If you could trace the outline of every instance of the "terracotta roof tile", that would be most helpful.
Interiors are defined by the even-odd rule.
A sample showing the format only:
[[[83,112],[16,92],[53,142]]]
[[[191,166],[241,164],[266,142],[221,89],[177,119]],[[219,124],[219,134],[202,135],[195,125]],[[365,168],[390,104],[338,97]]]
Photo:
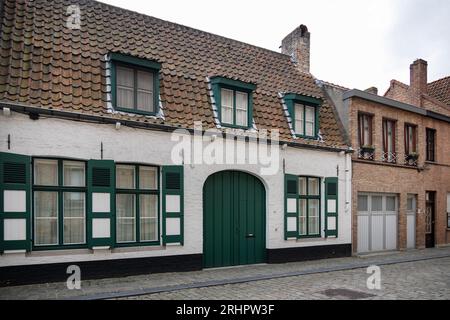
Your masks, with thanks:
[[[428,84],[428,94],[434,98],[447,105],[448,106],[450,106],[450,76],[449,76],[433,82],[432,82]]]
[[[254,121],[258,129],[279,129],[283,140],[293,141],[278,93],[289,92],[325,99],[321,91],[310,74],[299,72],[291,61],[289,56],[219,36],[90,0],[56,0],[51,2],[51,11],[47,0],[5,0],[0,50],[0,100],[27,103],[39,107],[66,110],[123,119],[192,128],[195,121],[202,121],[205,127],[215,127],[215,122],[206,78],[220,76],[257,84],[254,96]],[[144,116],[108,113],[108,103],[105,55],[112,52],[117,52],[160,62],[162,66],[160,77],[160,94],[165,120],[148,118]],[[343,148],[345,144],[332,110],[332,105],[325,100],[320,112],[321,132],[325,142],[297,139],[301,143]],[[81,30],[71,30],[65,27],[67,6],[76,4],[80,5],[82,26]]]

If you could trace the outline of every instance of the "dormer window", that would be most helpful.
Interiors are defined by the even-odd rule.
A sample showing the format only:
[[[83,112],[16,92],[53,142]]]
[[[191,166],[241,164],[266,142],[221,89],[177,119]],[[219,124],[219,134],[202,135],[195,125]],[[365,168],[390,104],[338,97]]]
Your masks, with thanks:
[[[220,121],[222,126],[247,129],[252,126],[253,118],[253,101],[252,94],[256,87],[255,85],[235,80],[219,77],[215,77],[211,79],[215,99]]]
[[[292,122],[293,129],[295,133],[298,137],[308,138],[312,138],[316,139],[318,135],[319,131],[319,111],[322,101],[319,99],[304,96],[296,94],[287,94],[284,98],[286,105],[287,105]]]
[[[110,54],[112,66],[112,89],[113,105],[116,110],[121,111],[139,114],[150,115],[154,115],[158,113],[159,101],[159,72],[161,65],[155,62],[147,60],[115,53]]]

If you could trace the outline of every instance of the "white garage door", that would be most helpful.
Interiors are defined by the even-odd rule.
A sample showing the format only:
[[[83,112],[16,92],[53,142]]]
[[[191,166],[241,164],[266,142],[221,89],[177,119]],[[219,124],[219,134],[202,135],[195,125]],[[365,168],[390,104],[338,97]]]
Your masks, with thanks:
[[[357,217],[358,229],[358,252],[362,253],[384,251],[397,249],[397,228],[398,206],[398,200],[396,195],[361,193],[358,196],[358,213]]]

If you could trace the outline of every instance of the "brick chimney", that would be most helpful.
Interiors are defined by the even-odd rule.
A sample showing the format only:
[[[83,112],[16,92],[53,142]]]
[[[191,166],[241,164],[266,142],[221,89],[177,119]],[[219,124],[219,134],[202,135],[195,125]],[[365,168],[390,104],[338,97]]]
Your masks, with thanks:
[[[282,47],[281,45],[282,53],[285,54],[290,55],[300,71],[308,73],[310,72],[310,33],[305,25],[301,25],[297,28],[282,40]]]
[[[419,96],[427,93],[427,84],[428,86],[427,77],[427,68],[428,64],[425,60],[419,59],[411,63],[410,70],[410,89],[414,95]]]

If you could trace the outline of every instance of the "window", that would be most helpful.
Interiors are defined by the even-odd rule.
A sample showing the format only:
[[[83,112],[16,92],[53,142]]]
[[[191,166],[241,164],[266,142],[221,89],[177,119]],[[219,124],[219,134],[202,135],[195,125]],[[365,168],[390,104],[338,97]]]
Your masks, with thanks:
[[[409,124],[405,124],[405,154],[407,155],[416,154],[417,152],[417,126]]]
[[[298,207],[299,217],[298,221],[299,225],[299,237],[315,237],[320,236],[320,201],[321,197],[320,186],[320,178],[306,177],[299,177],[298,181],[299,185],[298,189],[299,191]]]
[[[373,124],[372,126],[373,117],[372,115],[366,114],[359,114],[358,117],[358,129],[359,141],[359,145],[361,148],[368,147],[372,148],[373,143],[372,136],[372,132]]]
[[[296,135],[301,137],[308,138],[317,138],[319,131],[319,108],[321,104],[321,100],[303,96],[295,94],[286,94],[284,98],[290,114],[292,121],[294,131]]]
[[[248,127],[248,93],[236,91],[223,88],[221,91],[221,99],[222,103],[221,108],[221,118],[223,124],[233,125],[241,127]]]
[[[159,213],[158,168],[148,166],[134,165],[116,165],[116,233],[117,243],[120,245],[152,244],[159,241]]]
[[[252,126],[253,118],[253,104],[252,93],[256,87],[255,85],[220,77],[215,77],[211,79],[212,85],[217,107],[219,111],[219,117],[222,125],[227,126],[241,128],[248,128]]]
[[[396,139],[396,135],[395,131],[396,125],[395,121],[383,119],[383,161],[391,163],[395,163],[396,161],[396,148],[395,143]]]
[[[158,112],[159,94],[159,74],[160,64],[150,61],[114,53],[115,54],[111,54],[112,67],[112,82],[113,102],[114,106],[117,110],[142,114],[155,114]]]
[[[34,244],[37,247],[64,246],[76,246],[86,244],[86,165],[84,162],[49,159],[34,159],[34,180],[33,184],[34,198]]]
[[[436,161],[435,156],[435,148],[436,134],[436,130],[427,128],[426,131],[426,160],[429,161],[433,162]]]

